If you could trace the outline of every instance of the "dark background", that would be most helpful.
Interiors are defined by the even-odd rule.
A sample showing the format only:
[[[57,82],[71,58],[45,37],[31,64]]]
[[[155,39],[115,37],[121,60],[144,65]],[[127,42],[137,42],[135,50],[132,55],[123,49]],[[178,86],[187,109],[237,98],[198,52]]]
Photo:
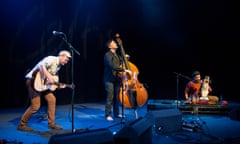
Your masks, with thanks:
[[[191,73],[195,70],[200,70],[202,77],[210,74],[211,84],[214,90],[213,95],[222,96],[227,100],[239,101],[238,85],[239,79],[239,31],[239,6],[236,1],[212,0],[203,0],[199,1],[185,0],[181,1],[177,0],[71,0],[67,1],[47,0],[2,0],[0,11],[1,21],[0,26],[1,34],[2,66],[1,64],[2,76],[2,91],[0,103],[2,108],[11,107],[20,107],[25,106],[29,103],[26,89],[24,76],[28,69],[32,68],[39,60],[48,55],[56,55],[62,49],[69,49],[65,42],[59,37],[52,35],[53,30],[64,32],[68,39],[68,41],[81,55],[74,54],[73,61],[62,69],[60,78],[61,82],[70,83],[73,81],[76,87],[73,95],[71,89],[65,89],[56,91],[58,104],[69,104],[74,94],[74,103],[80,103],[106,100],[103,91],[102,77],[103,71],[103,56],[106,51],[105,42],[115,34],[119,33],[122,40],[125,52],[131,56],[131,60],[138,68],[140,72],[138,76],[139,81],[145,85],[149,94],[149,99],[183,99],[183,91],[188,79],[182,76],[191,77]],[[181,75],[177,77],[176,73]]]

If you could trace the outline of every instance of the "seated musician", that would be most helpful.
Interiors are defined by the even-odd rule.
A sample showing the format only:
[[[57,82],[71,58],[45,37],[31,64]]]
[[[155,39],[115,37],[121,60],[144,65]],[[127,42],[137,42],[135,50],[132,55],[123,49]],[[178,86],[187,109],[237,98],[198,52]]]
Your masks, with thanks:
[[[191,104],[199,104],[203,103],[206,104],[217,104],[219,100],[220,99],[216,96],[212,96],[208,94],[212,92],[212,89],[210,85],[209,84],[209,76],[206,76],[204,80],[201,80],[201,76],[199,71],[194,71],[192,75],[192,77],[193,79],[187,83],[184,94],[186,99],[186,103]]]

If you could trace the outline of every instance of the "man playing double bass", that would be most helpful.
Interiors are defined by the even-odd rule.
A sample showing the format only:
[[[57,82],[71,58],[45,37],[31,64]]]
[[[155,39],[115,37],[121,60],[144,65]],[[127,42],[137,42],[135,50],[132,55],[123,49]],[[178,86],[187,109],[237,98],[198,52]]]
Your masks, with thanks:
[[[113,116],[117,118],[122,118],[122,116],[119,112],[119,99],[118,101],[120,86],[121,88],[121,79],[118,74],[122,72],[125,72],[131,75],[131,71],[126,69],[121,65],[122,63],[120,57],[120,55],[117,50],[119,48],[117,42],[112,39],[108,41],[106,45],[108,49],[104,56],[104,73],[103,80],[106,96],[105,112],[106,120],[111,121],[113,121],[114,120],[112,116],[112,107],[113,109]]]

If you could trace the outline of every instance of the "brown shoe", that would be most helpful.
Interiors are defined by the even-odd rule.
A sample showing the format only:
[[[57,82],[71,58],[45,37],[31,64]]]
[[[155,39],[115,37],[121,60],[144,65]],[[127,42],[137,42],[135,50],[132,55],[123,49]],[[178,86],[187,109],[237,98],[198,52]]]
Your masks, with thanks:
[[[25,125],[19,125],[17,128],[17,130],[26,131],[34,131],[34,129],[29,127]]]
[[[62,130],[63,128],[57,125],[48,125],[48,128],[51,129],[58,130]]]

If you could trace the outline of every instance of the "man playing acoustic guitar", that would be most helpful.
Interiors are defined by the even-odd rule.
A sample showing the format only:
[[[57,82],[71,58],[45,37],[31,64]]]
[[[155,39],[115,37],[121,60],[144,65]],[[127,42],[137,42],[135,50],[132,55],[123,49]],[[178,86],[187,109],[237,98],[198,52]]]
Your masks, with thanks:
[[[27,89],[31,104],[22,116],[17,128],[18,130],[27,131],[34,131],[34,129],[30,127],[28,127],[28,121],[31,116],[39,110],[41,103],[41,95],[42,97],[43,95],[47,102],[48,108],[48,128],[51,129],[60,130],[63,128],[55,124],[55,117],[56,99],[54,94],[53,93],[54,90],[58,88],[64,88],[69,86],[66,84],[62,84],[58,83],[58,72],[62,66],[68,63],[71,57],[71,55],[69,51],[63,50],[59,52],[58,56],[48,56],[44,58],[39,62],[35,66],[25,77],[27,79],[26,82]]]

